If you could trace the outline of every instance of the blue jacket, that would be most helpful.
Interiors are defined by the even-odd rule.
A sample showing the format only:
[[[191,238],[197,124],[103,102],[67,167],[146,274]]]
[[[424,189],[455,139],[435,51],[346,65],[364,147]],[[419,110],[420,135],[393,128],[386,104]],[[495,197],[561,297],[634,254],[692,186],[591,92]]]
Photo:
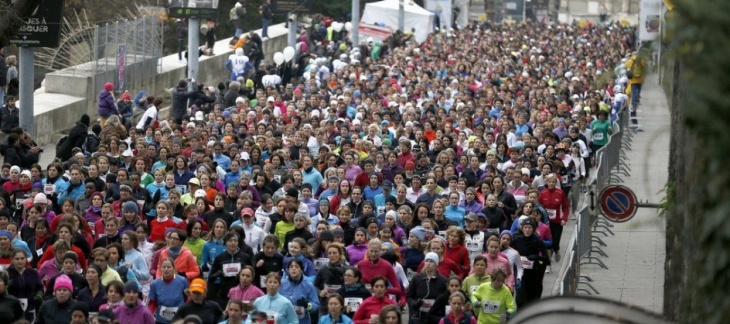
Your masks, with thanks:
[[[174,172],[175,182],[176,185],[183,185],[187,186],[190,179],[194,178],[195,176],[193,172],[185,170],[181,175],[180,173],[176,171]]]
[[[313,192],[316,192],[317,190],[320,186],[323,180],[322,176],[318,170],[314,168],[312,168],[310,172],[305,171],[307,170],[302,170],[302,177],[303,175],[302,182],[305,183],[309,183],[312,187]]]
[[[213,157],[214,161],[224,170],[226,170],[230,168],[231,163],[231,159],[227,156],[223,154],[217,154],[219,155],[214,154]]]
[[[317,314],[319,307],[319,298],[316,289],[311,282],[302,277],[297,282],[290,278],[282,280],[281,287],[279,293],[290,300],[295,307],[297,306],[297,301],[302,298],[308,301],[308,303],[311,307],[304,317],[299,318],[299,324],[311,324],[311,319],[310,314]]]
[[[231,183],[236,183],[237,185],[240,179],[240,169],[236,169],[238,170],[232,170],[226,173],[224,179],[224,183],[226,187]]]
[[[342,314],[337,322],[332,319],[330,314],[329,314],[321,316],[318,323],[319,324],[354,324],[354,322],[347,316],[348,315]]]
[[[163,318],[160,314],[161,306],[170,307],[181,307],[185,302],[185,298],[184,291],[189,288],[187,281],[184,276],[175,275],[172,281],[168,283],[164,282],[162,278],[155,279],[150,286],[149,297],[150,301],[154,300],[157,304],[154,315],[156,321],[160,323],[170,323],[173,321]]]
[[[273,296],[267,294],[255,300],[253,304],[256,310],[266,312],[273,312],[277,314],[276,324],[299,324],[299,320],[295,312],[291,302],[280,294]]]
[[[139,281],[146,281],[150,279],[149,269],[147,265],[144,257],[141,252],[136,249],[131,249],[133,250],[125,251],[124,263],[132,263],[132,268],[130,269],[135,275]]]
[[[300,254],[295,257],[290,256],[284,258],[283,263],[283,269],[285,269],[284,276],[282,280],[287,279],[288,275],[286,271],[288,268],[289,264],[294,258],[298,259],[303,262],[304,269],[302,269],[303,274],[305,278],[310,284],[314,282],[317,272],[313,262],[309,258],[305,258],[303,254]]]
[[[466,214],[466,210],[464,208],[457,206],[448,205],[445,209],[444,216],[448,219],[458,223],[459,227],[463,228],[465,227],[465,223],[464,218]]]
[[[85,186],[82,180],[79,185],[70,190],[69,190],[72,183],[71,181],[68,182],[64,182],[60,184],[57,184],[56,191],[58,194],[58,199],[57,201],[61,202],[68,198],[72,199],[75,202],[78,198],[84,194],[85,190]]]
[[[214,240],[205,243],[203,249],[201,260],[201,266],[205,266],[206,264],[211,265],[214,259],[220,254],[226,250],[225,243],[220,240],[218,241]]]

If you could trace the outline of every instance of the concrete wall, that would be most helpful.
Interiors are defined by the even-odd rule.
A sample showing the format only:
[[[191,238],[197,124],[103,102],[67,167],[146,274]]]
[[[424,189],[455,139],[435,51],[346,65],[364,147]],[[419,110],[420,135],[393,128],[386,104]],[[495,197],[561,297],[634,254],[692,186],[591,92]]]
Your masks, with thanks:
[[[72,127],[82,114],[87,113],[94,120],[96,115],[96,101],[103,81],[98,85],[94,85],[95,77],[80,74],[73,68],[47,73],[44,88],[34,94],[34,119],[36,141],[41,144],[55,142],[61,133]],[[186,78],[186,66],[178,61],[176,53],[162,58],[157,62],[146,60],[127,65],[127,75],[142,71],[157,70],[153,78],[129,78],[125,88],[134,94],[143,89],[157,97],[170,98],[169,89],[178,84],[179,80]],[[225,67],[225,62],[232,51],[228,46],[231,37],[217,42],[214,47],[214,55],[201,57],[199,68],[198,82],[215,85],[228,79],[229,73]],[[268,27],[269,37],[263,43],[265,62],[273,62],[273,54],[284,49],[287,45],[287,30],[282,23]],[[100,71],[96,80],[116,80],[115,70]],[[166,99],[165,107],[171,103]],[[166,117],[166,111],[160,114]],[[254,31],[260,35],[260,30]]]

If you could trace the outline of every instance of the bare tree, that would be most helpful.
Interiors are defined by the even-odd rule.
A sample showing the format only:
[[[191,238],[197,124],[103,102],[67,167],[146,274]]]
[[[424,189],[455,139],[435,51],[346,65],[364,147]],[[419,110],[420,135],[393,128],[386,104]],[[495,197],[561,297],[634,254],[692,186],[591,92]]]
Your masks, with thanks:
[[[9,44],[10,38],[16,34],[25,19],[29,18],[44,0],[14,0],[11,5],[8,1],[0,1],[0,45],[5,45]],[[49,2],[54,0],[45,0]]]

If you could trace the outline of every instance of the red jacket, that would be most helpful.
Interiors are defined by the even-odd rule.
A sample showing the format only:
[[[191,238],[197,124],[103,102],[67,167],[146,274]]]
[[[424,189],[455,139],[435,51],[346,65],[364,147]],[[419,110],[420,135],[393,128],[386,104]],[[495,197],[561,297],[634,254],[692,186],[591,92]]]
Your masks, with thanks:
[[[189,282],[196,278],[200,277],[200,270],[198,266],[197,261],[195,257],[190,250],[183,246],[180,253],[174,262],[176,273],[184,272],[188,281]],[[161,260],[164,260],[169,257],[169,252],[168,248],[164,248],[160,254],[158,259],[157,272],[156,277],[161,279],[162,275],[162,271],[160,266]]]
[[[469,252],[462,244],[458,244],[452,248],[448,242],[445,245],[444,259],[448,259],[452,261],[459,266],[464,274],[468,274],[470,271],[470,259]]]
[[[440,261],[437,267],[437,272],[447,278],[449,278],[452,276],[452,272],[458,277],[463,279],[467,273],[462,272],[462,269],[455,263],[449,259],[445,258]],[[423,260],[418,267],[417,272],[421,272],[424,266]]]
[[[549,215],[551,215],[551,210],[555,210],[555,216],[548,220],[552,223],[560,224],[562,222],[567,222],[570,209],[568,201],[565,194],[561,189],[557,188],[550,189],[546,188],[539,194],[539,203],[547,210]]]
[[[391,294],[404,297],[400,300],[405,300],[405,291],[402,290],[400,283],[391,264],[387,260],[379,259],[373,263],[371,260],[363,260],[357,263],[357,268],[359,268],[362,274],[362,283],[365,285],[370,285],[372,279],[378,276],[384,276],[389,282],[390,286],[387,290],[387,294]]]
[[[370,322],[371,315],[379,315],[381,311],[385,306],[390,305],[394,305],[397,303],[392,300],[386,295],[382,299],[372,296],[364,300],[353,317],[353,321],[357,324],[369,324]]]

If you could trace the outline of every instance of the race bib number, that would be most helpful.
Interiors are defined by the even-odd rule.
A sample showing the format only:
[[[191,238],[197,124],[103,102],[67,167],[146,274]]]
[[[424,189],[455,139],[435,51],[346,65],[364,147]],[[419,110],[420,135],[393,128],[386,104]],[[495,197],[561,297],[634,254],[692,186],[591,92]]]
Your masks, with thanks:
[[[378,207],[377,208],[377,214],[379,215],[385,212],[385,208],[384,206],[380,206]]]
[[[178,311],[178,307],[169,307],[161,306],[160,311],[160,316],[166,320],[172,321],[172,320],[177,312]]]
[[[555,209],[546,209],[547,212],[550,220],[555,219],[557,215],[557,210]]]
[[[325,284],[324,287],[325,291],[326,291],[329,293],[336,293],[341,287],[341,285],[329,285]]]
[[[392,294],[389,294],[388,296],[391,300],[396,301],[397,299],[396,295]]]
[[[420,309],[421,312],[429,312],[433,306],[435,301],[435,299],[423,299],[422,302]]]
[[[187,193],[187,186],[185,185],[176,185],[176,188],[180,193],[182,195]]]
[[[483,243],[479,242],[471,241],[467,241],[466,243],[466,247],[468,251],[475,252],[481,252],[482,250]]]
[[[27,311],[26,310],[28,306],[28,299],[26,298],[19,298],[18,300],[20,301],[21,307],[23,311]]]
[[[276,181],[278,182],[276,183],[281,183],[281,175],[274,175],[273,179]]]
[[[489,301],[484,302],[484,303],[482,308],[484,313],[492,314],[497,313],[498,313],[500,307],[500,303],[499,302]]]
[[[593,134],[593,140],[595,140],[600,141],[604,139],[604,134],[599,132]]]
[[[363,302],[363,298],[344,298],[344,302],[348,313],[355,313]]]
[[[266,276],[262,276],[264,275],[260,276],[260,286],[262,287],[266,287]]]
[[[27,200],[28,199],[16,199],[16,209],[21,210],[22,210],[23,206]]]
[[[298,306],[294,306],[295,313],[297,314],[298,318],[304,318],[306,314],[304,307]]]
[[[447,316],[449,315],[451,311],[451,307],[450,305],[446,305],[445,308],[445,315]]]
[[[446,231],[439,231],[439,236],[440,236],[445,239],[446,239]]]
[[[53,184],[46,184],[44,187],[44,194],[49,195],[53,194],[55,191],[55,185]]]
[[[277,321],[278,313],[274,311],[265,311],[267,318],[267,323],[270,324],[277,324]]]
[[[525,257],[521,257],[521,261],[524,269],[533,269],[534,265],[534,261],[532,261],[528,259]]]
[[[36,255],[41,256],[42,256],[44,252],[42,248],[40,248],[36,250]]]
[[[223,270],[224,277],[236,277],[241,269],[241,264],[239,263],[230,263],[228,264],[223,264],[222,268]]]
[[[323,268],[328,264],[329,260],[326,258],[319,258],[314,260],[315,269],[318,270],[322,269]]]

